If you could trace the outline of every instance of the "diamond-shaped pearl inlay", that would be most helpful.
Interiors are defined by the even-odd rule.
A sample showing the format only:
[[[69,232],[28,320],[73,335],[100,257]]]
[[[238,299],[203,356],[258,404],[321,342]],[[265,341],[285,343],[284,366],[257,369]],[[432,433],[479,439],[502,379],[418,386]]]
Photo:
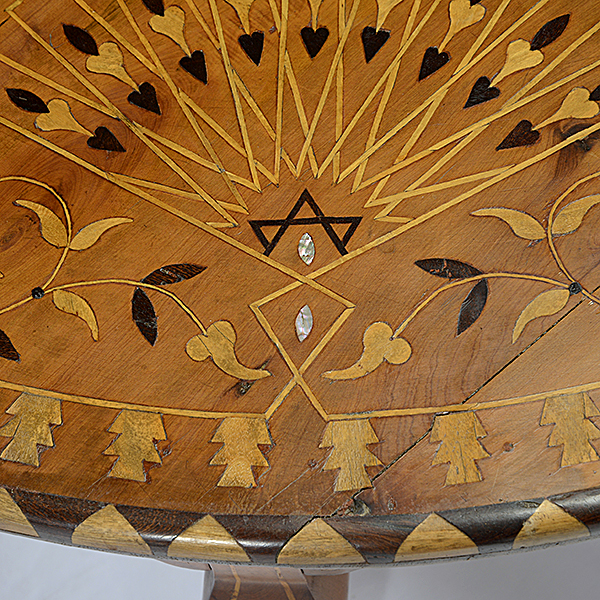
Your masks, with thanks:
[[[305,263],[305,264],[310,265],[314,259],[315,255],[315,247],[314,242],[310,234],[306,233],[301,237],[298,246],[298,253],[300,257]]]
[[[295,323],[296,333],[298,338],[300,342],[304,341],[307,338],[311,331],[313,326],[313,316],[310,307],[307,305],[301,308],[296,318]]]

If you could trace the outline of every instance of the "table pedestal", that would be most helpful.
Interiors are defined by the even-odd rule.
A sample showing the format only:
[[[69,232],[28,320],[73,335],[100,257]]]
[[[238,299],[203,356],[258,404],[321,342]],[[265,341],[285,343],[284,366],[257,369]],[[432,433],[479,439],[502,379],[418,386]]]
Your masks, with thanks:
[[[299,569],[283,567],[244,567],[210,564],[210,570],[206,576],[203,600],[347,600],[348,594],[348,573],[338,574],[308,575]]]

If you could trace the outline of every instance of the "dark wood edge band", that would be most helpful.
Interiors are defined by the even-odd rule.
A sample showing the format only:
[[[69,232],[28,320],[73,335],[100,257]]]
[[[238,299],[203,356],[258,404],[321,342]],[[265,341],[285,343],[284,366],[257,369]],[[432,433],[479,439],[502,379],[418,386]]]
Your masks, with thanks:
[[[483,554],[589,537],[600,533],[600,489],[592,489],[544,498],[451,510],[430,514],[374,516],[337,516],[329,517],[246,515],[209,515],[198,513],[109,504],[0,486],[0,529],[37,536],[43,540],[166,559],[195,560],[267,565],[280,564],[318,567],[353,566],[409,562]],[[108,519],[107,533],[111,544],[97,543],[99,533],[97,520],[89,518],[103,510]],[[204,524],[200,529],[189,529],[199,522]]]

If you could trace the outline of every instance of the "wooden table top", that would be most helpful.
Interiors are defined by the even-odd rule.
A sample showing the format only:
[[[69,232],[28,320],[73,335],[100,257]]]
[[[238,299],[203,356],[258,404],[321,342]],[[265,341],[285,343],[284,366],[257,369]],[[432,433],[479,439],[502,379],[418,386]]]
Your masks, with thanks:
[[[26,0],[0,4],[0,95],[0,528],[63,543],[162,558],[256,564],[354,566],[473,555],[589,537],[600,520],[600,295],[599,207],[600,3],[590,0],[181,0],[174,5],[158,0]]]

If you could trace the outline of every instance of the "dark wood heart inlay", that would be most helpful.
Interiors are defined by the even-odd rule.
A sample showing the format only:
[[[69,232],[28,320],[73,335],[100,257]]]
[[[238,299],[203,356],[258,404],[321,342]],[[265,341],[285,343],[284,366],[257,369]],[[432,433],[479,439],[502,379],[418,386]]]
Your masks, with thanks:
[[[368,64],[388,40],[390,37],[390,31],[382,29],[378,31],[374,27],[367,26],[363,30],[361,35],[362,39],[366,63],[367,61]]]
[[[150,83],[144,82],[139,87],[139,91],[134,91],[129,94],[128,99],[130,103],[143,109],[161,115],[160,107],[158,103],[156,91],[154,87]]]
[[[250,59],[258,66],[260,65],[264,42],[264,33],[261,31],[255,31],[251,35],[245,34],[239,37],[239,44]]]
[[[439,52],[437,47],[429,47],[425,52],[418,79],[420,81],[434,73],[450,61],[450,55],[446,52]]]
[[[309,56],[313,59],[317,56],[325,43],[329,35],[329,30],[324,27],[320,27],[316,30],[313,30],[312,27],[304,27],[301,31],[301,36]]]
[[[488,77],[483,76],[478,79],[471,90],[469,97],[464,107],[467,108],[492,100],[498,97],[501,93],[499,88],[491,86],[491,83]]]
[[[207,70],[205,58],[203,51],[197,50],[192,53],[191,57],[185,56],[179,61],[181,67],[192,76],[205,84],[207,83]]]
[[[515,127],[497,147],[496,150],[508,149],[516,147],[533,145],[539,140],[540,132],[532,129],[533,127],[531,122],[527,120],[521,120]]]
[[[121,152],[125,152],[125,149],[111,131],[103,126],[101,126],[95,129],[94,135],[87,140],[87,143],[90,148],[109,151]]]

